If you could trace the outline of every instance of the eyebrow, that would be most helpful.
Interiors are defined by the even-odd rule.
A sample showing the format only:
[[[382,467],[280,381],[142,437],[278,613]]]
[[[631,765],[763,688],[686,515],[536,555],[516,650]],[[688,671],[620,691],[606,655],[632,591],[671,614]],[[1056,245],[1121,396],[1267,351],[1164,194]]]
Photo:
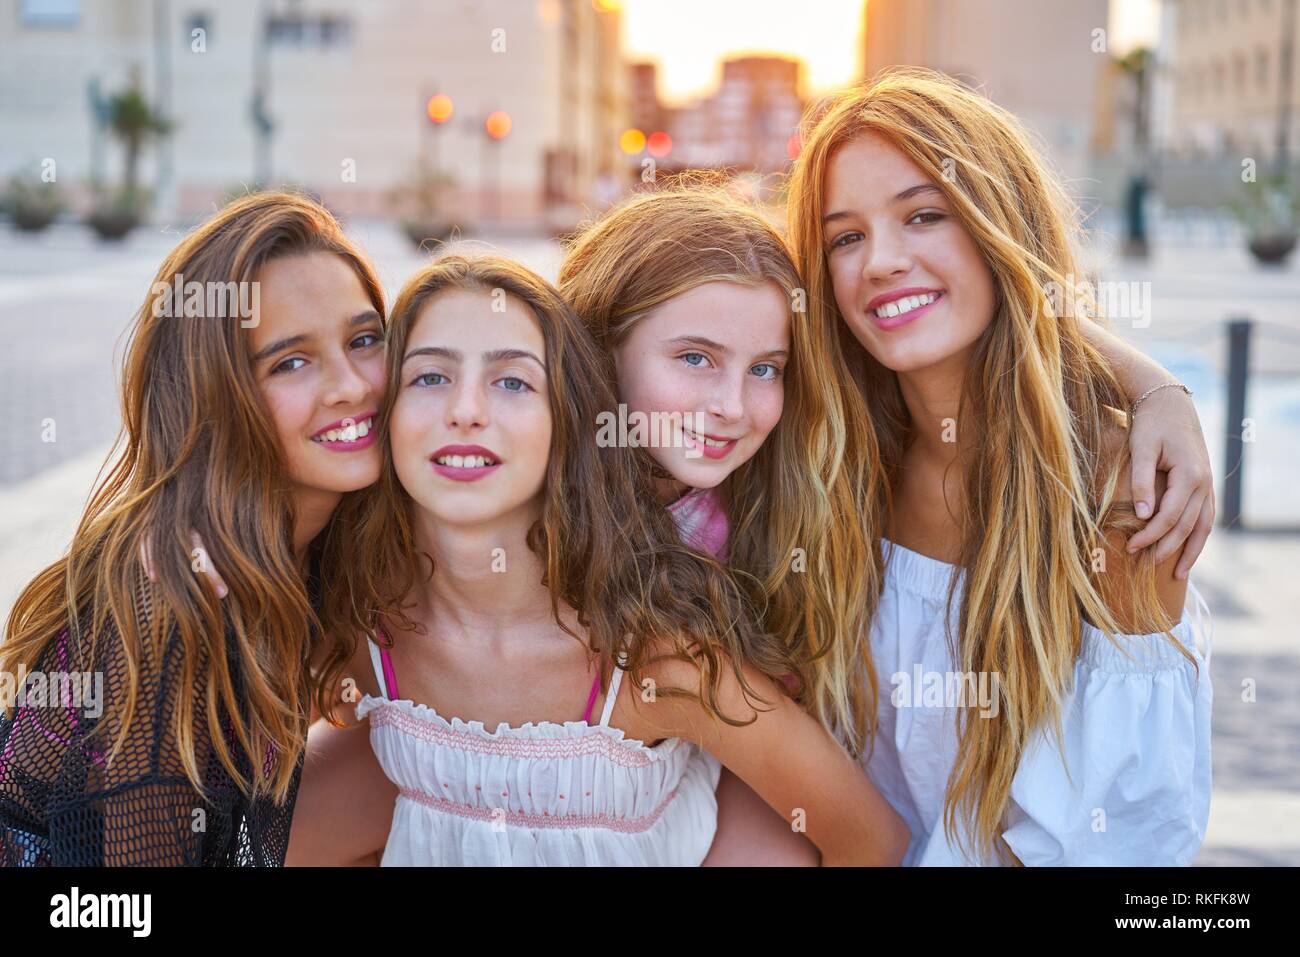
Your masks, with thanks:
[[[481,353],[485,363],[489,364],[517,359],[530,359],[534,362],[545,372],[546,366],[544,362],[531,351],[520,349],[498,349]],[[444,358],[457,363],[464,361],[464,353],[458,350],[437,346],[428,346],[414,349],[408,352],[403,360],[403,364],[415,357],[428,355]]]
[[[297,346],[314,338],[315,337],[305,334],[299,334],[275,341],[257,352],[253,357],[253,362],[258,362],[270,357],[277,353]],[[352,317],[347,324],[349,328],[380,319],[379,314],[372,309]]]
[[[712,349],[719,352],[729,354],[731,351],[727,346],[705,337],[688,335],[678,337],[668,340],[669,343],[679,343],[685,345],[697,345]]]
[[[932,193],[945,197],[944,191],[934,184],[929,182],[917,184],[902,191],[891,200],[892,203],[905,201],[923,193]],[[837,219],[848,218],[851,214],[847,211],[835,211],[824,216],[822,221],[823,226]]]

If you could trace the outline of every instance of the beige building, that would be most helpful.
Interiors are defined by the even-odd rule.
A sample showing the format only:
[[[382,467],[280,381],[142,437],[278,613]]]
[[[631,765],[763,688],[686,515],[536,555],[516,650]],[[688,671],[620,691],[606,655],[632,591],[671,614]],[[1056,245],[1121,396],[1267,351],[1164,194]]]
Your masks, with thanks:
[[[446,200],[451,212],[473,220],[533,221],[551,214],[562,220],[587,200],[600,171],[620,161],[617,138],[626,124],[627,84],[617,5],[580,0],[440,0],[436,2],[304,0],[0,0],[0,176],[39,171],[42,161],[55,160],[59,181],[77,189],[97,170],[110,182],[120,176],[121,148],[92,123],[92,88],[113,95],[137,77],[147,99],[174,122],[174,132],[147,152],[141,179],[159,189],[161,216],[201,213],[224,193],[261,178],[306,186],[342,212],[364,215],[391,213],[389,192],[412,177],[420,161],[435,164],[456,181]],[[450,96],[455,110],[450,121],[435,129],[425,105],[436,92]],[[486,136],[483,119],[494,110],[510,115],[510,133],[499,142]],[[253,118],[259,89],[272,132],[259,138]]]
[[[1289,32],[1293,52],[1289,95],[1293,117],[1300,114],[1300,62],[1296,62],[1300,45],[1300,16],[1293,16],[1289,31],[1285,30],[1288,0],[1164,0],[1170,16],[1165,19],[1173,91],[1171,121],[1164,144],[1176,153],[1213,157],[1236,156],[1273,157],[1276,153],[1282,83],[1280,79],[1283,41]],[[1300,153],[1300,123],[1292,119],[1288,150],[1293,161]]]
[[[780,56],[742,56],[723,60],[718,87],[712,93],[690,104],[674,108],[663,107],[657,96],[655,64],[636,64],[631,69],[634,125],[648,133],[655,129],[665,129],[672,136],[672,152],[662,162],[670,167],[725,168],[763,173],[783,172],[791,161],[790,140],[796,134],[803,106],[803,62]]]
[[[1070,181],[1087,175],[1097,100],[1108,55],[1096,41],[1105,42],[1109,10],[1107,0],[1071,0],[1057,3],[1044,0],[869,0],[865,5],[863,68],[868,78],[889,65],[916,65],[940,70],[986,92],[989,97],[1015,114],[1043,139],[1051,158]]]

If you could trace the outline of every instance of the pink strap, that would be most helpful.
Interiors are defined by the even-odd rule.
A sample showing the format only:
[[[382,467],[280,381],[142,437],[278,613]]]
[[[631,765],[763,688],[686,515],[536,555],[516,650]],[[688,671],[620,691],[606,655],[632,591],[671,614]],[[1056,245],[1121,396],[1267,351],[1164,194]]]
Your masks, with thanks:
[[[593,682],[586,708],[583,716],[582,721],[589,722],[594,706],[597,697],[600,690],[600,680],[601,678],[599,670]]]
[[[400,700],[400,695],[397,687],[397,683],[388,648],[380,645],[380,654],[386,688],[390,700]],[[382,639],[387,640],[381,627],[378,631]]]

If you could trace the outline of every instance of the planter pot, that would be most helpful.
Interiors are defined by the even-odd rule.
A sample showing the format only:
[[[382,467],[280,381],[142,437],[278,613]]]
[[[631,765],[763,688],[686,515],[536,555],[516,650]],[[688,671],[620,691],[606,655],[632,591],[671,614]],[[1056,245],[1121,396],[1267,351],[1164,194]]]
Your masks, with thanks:
[[[45,229],[57,218],[58,210],[52,207],[20,206],[12,210],[13,221],[16,228],[21,231],[28,232],[37,232]]]
[[[132,231],[140,223],[139,216],[134,212],[129,210],[115,209],[104,209],[95,211],[88,216],[87,223],[102,240],[109,241],[119,241]]]
[[[1266,265],[1280,265],[1285,263],[1297,245],[1297,236],[1295,232],[1279,234],[1255,236],[1249,239],[1248,248],[1257,261]]]

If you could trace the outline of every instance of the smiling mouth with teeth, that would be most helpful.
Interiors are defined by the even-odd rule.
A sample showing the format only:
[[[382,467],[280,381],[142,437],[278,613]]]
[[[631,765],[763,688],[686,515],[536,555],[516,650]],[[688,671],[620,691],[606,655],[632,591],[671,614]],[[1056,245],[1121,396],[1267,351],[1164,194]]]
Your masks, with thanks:
[[[460,455],[444,455],[433,459],[438,465],[454,468],[482,468],[500,463],[490,456],[476,455],[464,456]]]
[[[312,441],[321,444],[332,442],[355,442],[367,436],[373,427],[373,418],[367,418],[346,427],[337,429],[332,429],[311,438]]]
[[[874,314],[880,318],[892,318],[933,302],[939,297],[939,293],[931,292],[926,294],[909,296],[887,303],[873,310]]]
[[[719,448],[726,446],[737,440],[732,439],[720,440],[712,439],[693,431],[684,430],[686,434],[696,441],[708,446]]]

